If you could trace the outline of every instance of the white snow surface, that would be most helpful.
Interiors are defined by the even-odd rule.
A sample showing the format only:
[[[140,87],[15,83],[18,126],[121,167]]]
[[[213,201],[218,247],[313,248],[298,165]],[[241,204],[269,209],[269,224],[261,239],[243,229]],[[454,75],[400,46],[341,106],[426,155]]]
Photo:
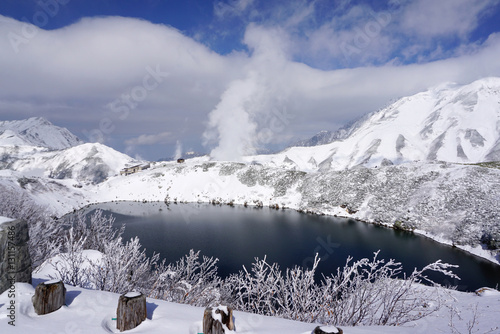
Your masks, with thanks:
[[[89,183],[98,183],[104,181],[107,177],[119,174],[120,170],[126,166],[139,163],[138,161],[107,146],[97,143],[89,143],[71,147],[63,150],[53,151],[38,150],[32,147],[27,147],[11,149],[3,147],[4,154],[8,154],[12,157],[12,161],[8,163],[8,169],[23,173],[25,176],[40,177],[48,177],[54,179],[73,179],[80,182]]]
[[[115,320],[119,294],[80,288],[66,285],[66,305],[52,313],[40,316],[35,313],[31,299],[34,294],[36,284],[48,280],[46,276],[35,274],[32,285],[25,283],[15,283],[15,298],[9,297],[8,290],[0,295],[0,333],[5,334],[27,333],[31,334],[62,333],[118,333]],[[468,324],[475,318],[474,330],[480,333],[500,333],[498,315],[500,307],[500,293],[478,295],[474,293],[466,293],[449,290],[444,294],[442,306],[438,312],[417,321],[400,326],[383,326],[351,327],[339,326],[345,333],[356,334],[399,333],[397,334],[451,333],[450,317],[453,311],[453,325],[458,333],[466,333]],[[196,307],[147,298],[147,319],[136,328],[129,332],[134,333],[186,333],[193,334],[202,333],[203,308]],[[236,333],[255,334],[268,334],[283,333],[310,334],[313,329],[320,324],[304,323],[234,311]],[[13,320],[8,317],[11,300],[15,302],[15,327],[8,323]]]
[[[338,328],[333,326],[321,326],[320,329],[325,332],[328,333],[339,333]]]
[[[129,292],[124,295],[127,298],[134,298],[139,296],[142,294],[139,292]]]
[[[14,220],[14,219],[6,217],[0,216],[0,225],[4,223],[10,222]]]

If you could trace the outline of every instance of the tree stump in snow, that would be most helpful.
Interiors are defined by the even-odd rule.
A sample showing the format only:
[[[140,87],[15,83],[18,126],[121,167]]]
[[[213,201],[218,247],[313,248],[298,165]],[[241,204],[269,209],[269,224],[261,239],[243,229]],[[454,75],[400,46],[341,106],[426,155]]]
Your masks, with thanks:
[[[136,292],[130,292],[119,297],[117,311],[117,328],[121,331],[129,330],[135,328],[147,318],[146,300],[146,296],[140,293]]]
[[[233,312],[231,308],[226,306],[219,306],[215,308],[207,307],[204,312],[203,323],[203,334],[222,334],[226,333],[226,329],[229,331],[234,331],[235,327],[233,317]]]
[[[343,330],[334,326],[318,326],[313,330],[312,334],[343,334]]]
[[[65,304],[66,290],[62,281],[58,280],[53,280],[38,284],[35,290],[35,294],[32,298],[32,300],[35,311],[38,315],[42,315],[50,313],[58,310],[61,306]]]

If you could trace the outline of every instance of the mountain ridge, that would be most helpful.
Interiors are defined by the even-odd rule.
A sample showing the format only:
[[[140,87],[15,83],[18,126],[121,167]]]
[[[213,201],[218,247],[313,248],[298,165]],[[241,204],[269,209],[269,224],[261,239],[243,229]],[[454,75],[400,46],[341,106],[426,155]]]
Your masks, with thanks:
[[[253,160],[276,166],[292,161],[300,170],[318,170],[321,164],[323,170],[333,169],[338,170],[359,166],[374,167],[384,164],[397,164],[415,161],[442,161],[460,163],[474,163],[500,160],[500,78],[493,77],[478,80],[467,85],[443,84],[420,93],[400,99],[379,111],[368,114],[348,129],[348,135],[343,138],[324,145],[307,147],[290,147],[276,155],[251,157]],[[316,161],[315,166],[309,162]]]
[[[54,125],[49,121],[42,117],[33,117],[25,120],[0,121],[0,146],[30,146],[43,147],[52,150],[58,150],[76,146],[84,143],[78,137],[71,133],[68,129]]]

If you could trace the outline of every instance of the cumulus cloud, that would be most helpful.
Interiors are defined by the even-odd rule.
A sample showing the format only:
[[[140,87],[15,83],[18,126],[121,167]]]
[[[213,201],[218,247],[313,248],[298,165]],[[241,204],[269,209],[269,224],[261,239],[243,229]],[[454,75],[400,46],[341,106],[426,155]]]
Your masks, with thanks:
[[[219,19],[223,19],[228,17],[239,16],[243,14],[246,10],[250,8],[254,0],[232,0],[228,2],[222,1],[216,1],[214,4],[214,15]]]
[[[409,3],[401,17],[401,27],[412,34],[423,37],[457,36],[463,38],[472,32],[477,26],[479,17],[482,13],[498,3],[497,0],[474,1],[470,0],[442,0],[438,1],[428,0],[418,0]]]
[[[173,139],[172,133],[168,132],[162,132],[155,134],[143,134],[137,137],[132,138],[125,140],[126,148],[126,152],[133,154],[135,149],[139,146],[160,145],[171,143]]]
[[[229,81],[239,76],[241,66],[246,60],[244,55],[220,56],[203,45],[184,35],[174,28],[141,20],[119,17],[86,18],[70,26],[55,30],[47,31],[26,23],[3,17],[0,23],[0,68],[2,75],[0,79],[0,111],[4,117],[19,119],[32,116],[34,112],[68,128],[87,141],[101,141],[112,144],[123,150],[124,141],[116,138],[136,137],[146,132],[157,133],[167,130],[179,134],[189,126],[192,138],[188,145],[199,144],[206,113],[212,109]]]
[[[126,140],[125,143],[130,146],[150,145],[155,144],[163,144],[169,142],[172,138],[172,134],[169,132],[161,132],[163,133],[153,134],[144,134],[137,137]]]

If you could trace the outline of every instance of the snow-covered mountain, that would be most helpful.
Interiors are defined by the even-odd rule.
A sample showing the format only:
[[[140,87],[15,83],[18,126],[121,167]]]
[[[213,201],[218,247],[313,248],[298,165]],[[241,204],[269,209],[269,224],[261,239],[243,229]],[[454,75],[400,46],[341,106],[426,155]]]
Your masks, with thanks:
[[[47,120],[41,117],[34,117],[26,120],[6,121],[0,122],[0,146],[28,146],[43,147],[52,150],[59,150],[83,144],[81,140],[66,129],[54,125]]]
[[[314,147],[293,147],[273,156],[252,157],[253,160],[278,166],[292,162],[300,169],[307,170],[338,170],[363,165],[370,167],[416,161],[479,162],[500,160],[500,78],[485,78],[463,86],[452,84],[445,84],[397,101],[391,105],[366,117],[361,124],[357,122],[354,129],[348,130],[349,134],[345,139]]]
[[[113,175],[118,174],[121,169],[128,165],[140,163],[134,159],[111,148],[98,143],[89,143],[85,144],[68,130],[54,125],[43,118],[39,117],[25,120],[0,122],[0,168],[18,172],[29,177],[45,177],[51,179],[70,179],[86,183],[98,183]]]
[[[328,144],[338,139],[335,135],[337,133],[330,131],[326,130],[322,130],[310,138],[298,141],[294,144],[292,146],[308,147]]]
[[[361,126],[362,126],[367,119],[371,117],[375,113],[371,113],[367,114],[360,118],[348,123],[337,130],[333,131],[324,130],[319,132],[310,138],[296,142],[295,144],[288,146],[291,147],[297,146],[300,147],[309,147],[314,146],[325,145],[331,143],[335,141],[339,141],[343,140],[347,138],[353,133]]]
[[[10,163],[9,168],[10,169],[32,176],[48,177],[54,179],[74,179],[78,181],[97,183],[104,181],[107,177],[115,175],[123,168],[139,162],[132,158],[109,147],[98,143],[88,143],[58,151],[40,152],[27,155]]]

